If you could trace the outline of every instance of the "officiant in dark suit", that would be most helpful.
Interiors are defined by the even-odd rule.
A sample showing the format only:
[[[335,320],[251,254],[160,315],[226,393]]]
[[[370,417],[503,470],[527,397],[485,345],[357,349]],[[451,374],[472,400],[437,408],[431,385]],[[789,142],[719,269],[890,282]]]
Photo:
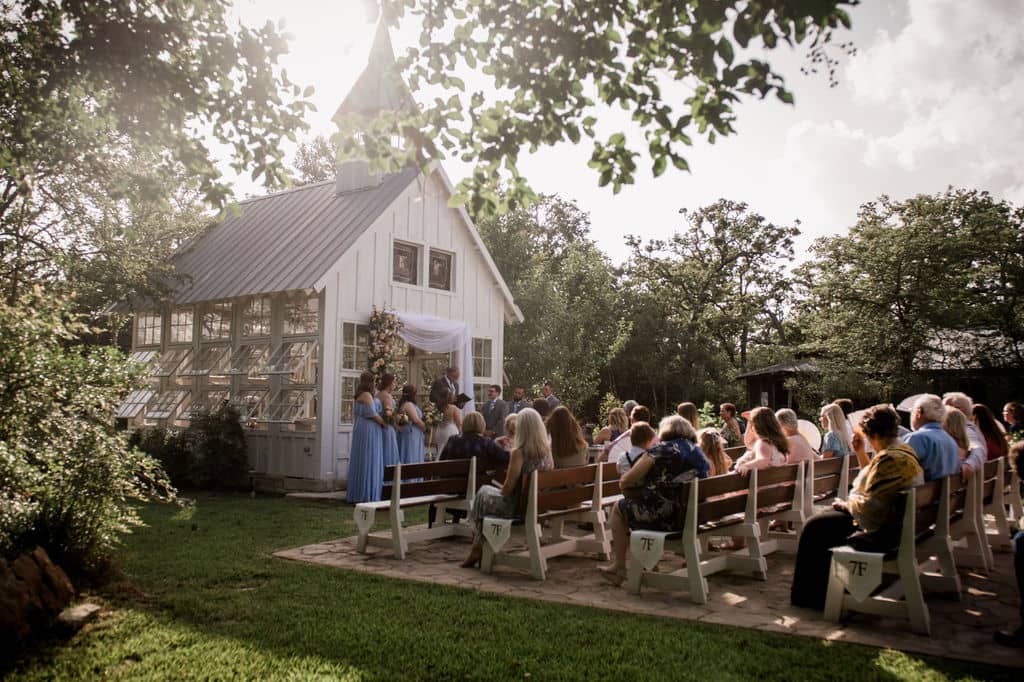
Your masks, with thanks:
[[[448,367],[444,376],[440,377],[433,382],[431,386],[429,395],[430,401],[436,405],[441,399],[442,394],[445,389],[450,390],[453,397],[460,395],[460,387],[458,382],[460,377],[460,372],[458,367]]]
[[[495,384],[487,387],[487,400],[479,408],[485,420],[485,435],[491,438],[497,438],[505,435],[504,430],[504,421],[509,412],[509,406],[507,402],[501,399],[501,387]]]

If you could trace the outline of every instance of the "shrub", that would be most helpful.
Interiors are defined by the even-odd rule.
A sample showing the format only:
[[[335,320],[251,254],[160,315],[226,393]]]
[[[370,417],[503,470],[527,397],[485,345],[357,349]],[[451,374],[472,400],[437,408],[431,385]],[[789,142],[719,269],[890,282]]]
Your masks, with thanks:
[[[73,576],[94,573],[105,568],[119,536],[139,521],[131,505],[136,499],[173,499],[174,492],[158,462],[129,445],[125,434],[114,431],[112,411],[133,384],[135,367],[117,349],[68,345],[87,329],[67,314],[66,304],[37,290],[13,306],[0,303],[0,554],[9,558],[40,544],[53,559]]]
[[[209,413],[193,415],[189,428],[180,431],[157,428],[151,428],[138,431],[132,435],[132,442],[160,462],[170,477],[173,484],[178,487],[212,489],[237,487],[243,484],[248,470],[247,448],[238,410],[225,405]]]

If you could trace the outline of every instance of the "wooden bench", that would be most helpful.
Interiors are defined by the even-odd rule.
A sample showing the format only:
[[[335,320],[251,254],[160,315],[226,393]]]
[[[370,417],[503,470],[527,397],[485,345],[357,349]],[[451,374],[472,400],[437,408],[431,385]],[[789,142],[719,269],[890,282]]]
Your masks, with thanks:
[[[1008,509],[1007,517],[1009,520],[1019,522],[1024,516],[1024,504],[1022,504],[1021,489],[1021,481],[1017,473],[1014,469],[1007,456],[1004,465],[1004,500]]]
[[[984,500],[986,488],[991,496],[998,482],[994,475],[987,475],[988,462],[980,472],[974,472],[966,484],[967,492],[966,504],[962,514],[953,523],[951,531],[956,544],[958,564],[985,573],[992,569],[994,564],[984,525]],[[960,474],[955,474],[952,478],[960,480]]]
[[[525,512],[522,521],[495,517],[485,517],[482,521],[484,538],[481,568],[486,573],[491,573],[496,566],[503,566],[528,570],[535,579],[543,581],[546,576],[548,559],[573,552],[592,552],[607,560],[611,550],[610,538],[605,531],[605,513],[603,507],[602,465],[594,464],[579,467],[532,473],[526,483]],[[563,533],[565,522],[592,523],[595,533],[578,536],[570,536]],[[513,535],[524,538],[527,546],[525,551],[509,552],[505,550],[506,543]],[[542,523],[548,524],[548,534],[545,533]]]
[[[404,559],[410,543],[457,535],[472,537],[473,527],[464,523],[438,523],[432,527],[408,531],[403,529],[404,520],[402,510],[411,507],[435,505],[439,508],[439,518],[443,520],[445,508],[470,510],[477,488],[476,458],[389,466],[385,468],[382,501],[358,503],[353,511],[359,533],[356,550],[364,554],[369,546],[391,548],[397,558]],[[377,512],[387,509],[391,530],[370,533]]]
[[[804,519],[804,464],[799,464],[750,471],[746,478],[734,473],[703,479],[694,479],[683,486],[680,493],[684,509],[681,532],[633,530],[630,535],[630,557],[627,568],[627,589],[638,595],[643,586],[688,591],[692,602],[706,604],[708,591],[707,576],[723,571],[750,573],[767,581],[766,554],[776,550],[786,539],[796,543],[797,533],[787,533],[787,538],[765,536],[764,528],[771,519],[794,521],[799,531]],[[669,573],[654,572],[668,541],[681,540],[681,552],[686,562],[685,568]],[[707,552],[707,540],[717,536],[744,538],[745,548],[713,554]]]
[[[991,560],[993,550],[1006,551],[1012,551],[1011,539],[1012,533],[1010,520],[1007,513],[1006,500],[1006,469],[1008,462],[1006,457],[987,461],[984,466],[981,487],[981,514],[980,523],[988,549],[988,555]],[[994,518],[995,533],[988,533],[985,524],[985,518],[988,514]]]
[[[815,507],[830,507],[832,501],[839,497],[843,488],[844,473],[848,477],[848,466],[844,472],[845,458],[828,458],[819,460],[813,460],[805,462],[805,475],[804,512],[807,519],[816,512]]]
[[[899,547],[895,551],[886,553],[860,552],[848,546],[838,547],[833,550],[824,616],[828,621],[839,622],[848,610],[908,619],[914,632],[930,635],[930,621],[928,609],[923,596],[921,581],[922,570],[918,562],[918,545],[930,539],[941,516],[948,518],[948,500],[942,493],[949,490],[949,480],[943,479],[929,482],[900,494],[899,503],[903,509]],[[886,574],[898,576],[901,596],[897,596],[894,590],[887,590],[884,594],[874,595],[875,577],[880,582]]]
[[[725,454],[734,461],[741,457],[745,453],[747,449],[743,444],[739,446],[735,446],[724,449]]]
[[[965,482],[958,473],[941,479],[941,486],[939,505],[939,513],[932,532],[922,531],[917,544],[917,552],[920,569],[920,580],[923,591],[938,592],[955,595],[959,601],[961,597],[962,588],[954,552],[954,526],[965,518],[968,513],[971,481]]]

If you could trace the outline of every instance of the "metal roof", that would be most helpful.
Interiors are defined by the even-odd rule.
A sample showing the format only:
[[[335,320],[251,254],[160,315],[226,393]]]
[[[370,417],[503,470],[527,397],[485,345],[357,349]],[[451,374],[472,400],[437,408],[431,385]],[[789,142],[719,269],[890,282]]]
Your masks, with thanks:
[[[774,374],[813,373],[817,371],[817,367],[812,362],[803,362],[799,363],[781,363],[750,371],[736,376],[735,379],[740,379],[757,376]]]
[[[175,271],[190,278],[170,298],[180,304],[233,298],[264,293],[310,289],[396,199],[416,177],[419,171],[415,166],[398,173],[384,175],[379,186],[337,195],[335,181],[328,181],[240,202],[237,213],[229,215],[174,257]]]

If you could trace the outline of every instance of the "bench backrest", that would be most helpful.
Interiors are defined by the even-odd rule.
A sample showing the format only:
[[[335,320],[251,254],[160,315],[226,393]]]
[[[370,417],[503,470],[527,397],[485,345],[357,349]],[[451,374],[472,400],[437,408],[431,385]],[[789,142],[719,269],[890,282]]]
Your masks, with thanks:
[[[758,516],[791,508],[802,508],[803,492],[802,486],[804,465],[800,463],[757,470],[757,486],[756,499]]]
[[[1003,478],[1002,470],[1005,457],[986,461],[983,467],[983,478],[981,483],[982,491],[982,503],[986,506],[992,503],[1000,483]]]
[[[610,497],[621,494],[620,477],[616,463],[608,462],[600,464],[601,469],[602,481],[601,495],[604,497]]]
[[[400,470],[399,497],[404,498],[443,494],[466,494],[471,473],[475,476],[475,458],[469,459],[446,460],[413,464],[396,465],[385,467],[382,499],[393,498],[396,475]]]
[[[727,448],[724,451],[727,456],[734,460],[738,459],[738,458],[744,454],[746,450],[746,446],[741,445]]]
[[[945,506],[948,510],[948,495],[951,487],[949,476],[916,486],[913,490],[914,504],[911,532],[915,543],[929,536],[942,514]],[[909,529],[904,528],[904,533]],[[948,513],[944,516],[948,518]]]
[[[855,455],[852,454],[841,458],[843,465],[841,469],[841,477],[840,486],[837,495],[838,498],[843,500],[847,499],[854,480],[859,472],[859,464]]]
[[[843,465],[846,464],[845,458],[837,458],[833,457],[821,460],[808,462],[808,491],[815,499],[822,500],[832,499],[836,497],[840,489]]]
[[[535,472],[531,479],[531,497],[535,495],[534,509],[538,515],[550,511],[578,507],[594,498],[595,484],[599,481],[600,465],[585,465],[576,467]]]
[[[750,494],[753,489],[752,480],[756,480],[756,470],[750,472],[751,480],[737,473],[730,473],[704,479],[699,479],[686,483],[681,491],[681,499],[687,512],[692,505],[696,505],[695,519],[697,526],[738,514],[747,512],[747,504]]]

